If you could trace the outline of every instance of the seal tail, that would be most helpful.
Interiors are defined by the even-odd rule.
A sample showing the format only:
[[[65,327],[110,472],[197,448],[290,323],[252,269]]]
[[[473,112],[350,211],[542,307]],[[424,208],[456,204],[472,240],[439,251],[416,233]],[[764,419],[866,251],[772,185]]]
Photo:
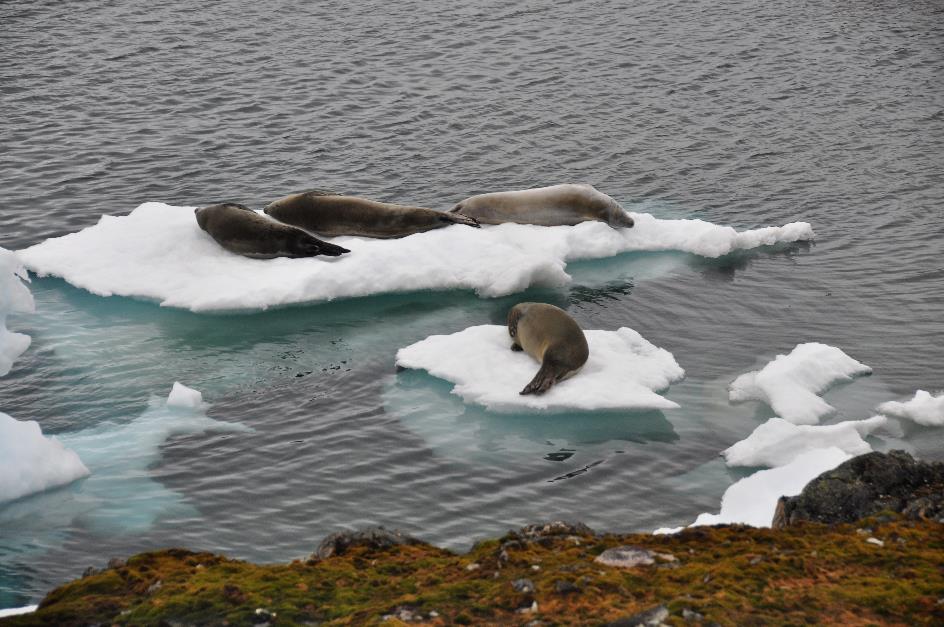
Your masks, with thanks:
[[[460,213],[457,213],[455,209],[447,213],[443,213],[439,219],[450,224],[461,224],[479,229],[481,226],[478,220]]]
[[[539,394],[545,393],[548,389],[558,381],[558,368],[553,364],[545,360],[535,376],[525,387],[520,393],[520,395]]]
[[[295,253],[302,257],[308,257],[320,255],[331,256],[335,257],[351,251],[342,247],[313,237],[305,233],[299,233],[295,242]]]

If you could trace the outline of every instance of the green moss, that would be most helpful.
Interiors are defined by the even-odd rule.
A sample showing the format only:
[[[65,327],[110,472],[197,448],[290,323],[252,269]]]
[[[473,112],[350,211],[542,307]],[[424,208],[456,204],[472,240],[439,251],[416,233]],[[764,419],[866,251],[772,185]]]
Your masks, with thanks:
[[[892,517],[876,517],[852,526],[801,525],[778,531],[734,526],[687,530],[674,536],[628,535],[582,536],[577,543],[563,536],[527,542],[510,536],[477,544],[468,555],[459,556],[428,545],[401,546],[379,552],[356,546],[343,555],[315,562],[260,566],[209,554],[173,549],[134,556],[123,566],[71,582],[49,593],[38,612],[8,620],[10,625],[86,624],[95,623],[134,625],[168,622],[252,625],[257,607],[275,613],[274,626],[319,622],[330,624],[374,624],[404,608],[421,615],[432,624],[519,624],[537,618],[551,624],[599,624],[664,604],[671,610],[670,623],[683,625],[682,612],[689,609],[723,625],[806,624],[826,622],[853,624],[942,624],[944,617],[944,542],[940,523],[914,522]],[[675,556],[676,560],[625,570],[603,566],[592,561],[606,548],[628,544]],[[528,577],[536,587],[534,595],[516,592],[510,582]],[[855,529],[869,525],[872,534],[886,542],[884,548],[869,544]],[[537,600],[537,615],[515,613]],[[556,586],[568,581],[578,590],[561,593]],[[516,540],[508,546],[501,560],[502,542]]]

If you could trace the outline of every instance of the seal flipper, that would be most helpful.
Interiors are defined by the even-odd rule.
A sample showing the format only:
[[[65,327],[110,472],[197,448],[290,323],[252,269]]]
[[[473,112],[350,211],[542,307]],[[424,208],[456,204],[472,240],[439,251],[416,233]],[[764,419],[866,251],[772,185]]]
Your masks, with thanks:
[[[292,247],[292,254],[301,257],[308,257],[320,255],[333,256],[338,256],[351,251],[342,247],[319,239],[300,231],[295,237]]]
[[[520,392],[520,395],[537,394],[543,394],[553,385],[557,382],[559,378],[558,373],[559,369],[557,365],[545,359],[537,373],[530,383]]]
[[[455,209],[449,212],[443,212],[439,220],[453,224],[462,224],[476,228],[480,228],[481,226],[478,220],[460,213],[457,213]]]

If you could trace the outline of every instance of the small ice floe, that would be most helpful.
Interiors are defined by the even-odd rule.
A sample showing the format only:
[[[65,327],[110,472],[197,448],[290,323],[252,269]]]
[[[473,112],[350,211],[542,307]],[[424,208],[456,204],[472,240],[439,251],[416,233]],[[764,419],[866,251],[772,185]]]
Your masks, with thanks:
[[[35,305],[31,294],[23,281],[28,281],[26,270],[12,252],[0,247],[0,377],[8,374],[12,367],[13,363],[29,346],[32,339],[27,335],[10,331],[6,327],[7,315],[21,313],[34,313]]]
[[[779,355],[760,370],[746,373],[738,377],[730,384],[729,397],[731,401],[759,400],[768,404],[780,418],[797,425],[818,423],[821,418],[832,413],[834,409],[818,395],[837,382],[850,381],[854,376],[872,373],[870,367],[855,360],[836,347],[818,343],[798,344],[788,355]]]
[[[885,402],[878,406],[878,411],[887,415],[910,420],[918,424],[928,426],[944,426],[944,393],[935,396],[924,390],[917,390],[914,397],[910,400],[904,402],[894,401]]]
[[[854,456],[870,452],[872,448],[862,437],[885,425],[889,420],[883,416],[874,416],[866,420],[841,422],[833,425],[796,425],[779,418],[773,418],[756,428],[751,435],[722,452],[728,466],[758,466],[775,467],[787,465],[800,455],[813,449],[835,447],[850,455]]]
[[[772,243],[812,240],[813,230],[806,222],[743,231],[698,220],[662,220],[647,214],[632,214],[636,224],[632,229],[614,229],[601,222],[586,222],[573,226],[540,227],[532,225],[504,224],[477,229],[456,225],[390,240],[349,237],[334,237],[332,241],[352,251],[338,258],[322,258],[253,260],[225,251],[197,226],[192,207],[181,207],[146,202],[126,216],[103,216],[97,224],[82,231],[45,241],[17,253],[27,267],[40,275],[54,275],[95,294],[129,296],[196,311],[248,310],[385,293],[424,290],[469,289],[486,298],[519,292],[531,286],[563,286],[572,280],[565,270],[568,261],[602,258],[633,251],[680,251],[711,258]]]
[[[831,470],[853,456],[838,448],[830,447],[806,451],[795,458],[788,464],[772,469],[759,471],[731,485],[722,496],[721,511],[717,514],[702,513],[691,526],[739,523],[759,527],[770,527],[774,515],[777,502],[781,496],[793,496],[800,493],[807,483],[824,472]]]
[[[584,330],[590,349],[589,361],[575,375],[558,383],[543,395],[519,395],[520,391],[534,376],[541,365],[525,353],[510,351],[511,341],[506,326],[481,324],[450,335],[435,335],[399,350],[396,356],[397,365],[405,368],[424,369],[432,375],[456,384],[452,391],[466,402],[482,405],[490,410],[503,412],[544,410],[671,409],[679,406],[655,392],[684,377],[684,372],[669,352],[653,345],[632,329],[624,327],[616,331]]]
[[[37,421],[19,421],[0,411],[0,502],[13,500],[24,496],[67,484],[89,475],[89,471],[76,452],[67,448],[55,437],[44,436]]]

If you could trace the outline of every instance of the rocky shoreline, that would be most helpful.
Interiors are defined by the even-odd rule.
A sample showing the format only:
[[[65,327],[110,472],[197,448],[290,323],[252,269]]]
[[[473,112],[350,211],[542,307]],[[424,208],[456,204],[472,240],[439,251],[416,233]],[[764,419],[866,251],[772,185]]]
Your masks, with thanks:
[[[944,464],[917,462],[904,452],[861,455],[818,477],[797,496],[781,499],[772,529],[732,525],[688,528],[674,535],[598,534],[585,525],[557,522],[526,527],[477,544],[467,554],[456,554],[385,528],[332,534],[321,542],[309,558],[287,564],[257,565],[207,553],[170,549],[110,561],[106,569],[88,569],[83,577],[51,591],[36,612],[0,621],[4,625],[335,625],[350,624],[629,625],[692,624],[749,625],[820,623],[904,625],[944,623]]]

